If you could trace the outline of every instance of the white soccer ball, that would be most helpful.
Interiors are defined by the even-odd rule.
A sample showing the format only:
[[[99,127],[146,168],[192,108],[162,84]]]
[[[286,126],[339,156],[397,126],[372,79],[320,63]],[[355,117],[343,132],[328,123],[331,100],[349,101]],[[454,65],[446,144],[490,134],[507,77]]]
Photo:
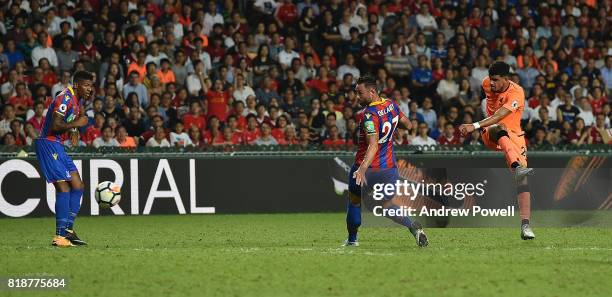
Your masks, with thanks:
[[[98,203],[101,207],[111,207],[116,205],[120,202],[121,198],[121,191],[120,187],[116,184],[112,182],[108,181],[103,182],[99,183],[95,191],[95,198]]]

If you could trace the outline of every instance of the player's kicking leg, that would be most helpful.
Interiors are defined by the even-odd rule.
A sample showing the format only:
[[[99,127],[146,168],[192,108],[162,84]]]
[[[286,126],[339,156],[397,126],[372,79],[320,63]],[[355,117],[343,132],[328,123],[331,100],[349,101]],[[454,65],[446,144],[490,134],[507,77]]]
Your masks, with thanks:
[[[524,156],[524,152],[513,142],[509,133],[503,124],[489,126],[486,131],[492,142],[497,144],[500,146],[508,164],[511,168],[514,174],[514,178],[518,181],[529,175],[533,174],[533,168],[527,168],[526,164],[521,164],[521,160]]]
[[[407,216],[400,216],[401,212],[395,211],[396,216],[386,216],[386,217],[407,228],[414,237],[418,246],[423,247],[428,246],[428,239],[420,223]],[[401,179],[397,168],[392,168],[390,169],[383,170],[376,172],[371,172],[367,176],[367,181],[369,186],[372,186],[376,184],[396,184],[397,181]],[[389,214],[389,210],[393,209],[398,210],[402,204],[398,197],[394,195],[387,196],[383,192],[383,213]]]
[[[397,215],[393,216],[386,216],[390,219],[399,224],[408,228],[410,232],[414,237],[418,246],[422,247],[426,247],[428,244],[428,238],[422,226],[422,224],[415,220],[413,220],[407,216],[400,216]],[[388,200],[383,203],[383,210],[400,209],[398,201],[397,203],[398,198],[396,197]],[[399,212],[395,212],[396,214]]]

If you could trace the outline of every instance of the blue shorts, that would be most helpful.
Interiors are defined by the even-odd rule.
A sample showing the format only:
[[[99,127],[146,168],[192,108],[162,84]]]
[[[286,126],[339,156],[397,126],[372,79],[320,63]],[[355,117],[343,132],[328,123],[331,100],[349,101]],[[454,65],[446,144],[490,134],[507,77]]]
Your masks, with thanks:
[[[366,194],[374,189],[374,185],[379,184],[391,184],[395,185],[397,181],[401,179],[397,168],[390,168],[386,169],[368,169],[366,173],[366,184],[365,186]],[[355,197],[362,197],[362,189],[363,187],[356,184],[356,180],[353,176],[354,172],[357,171],[358,167],[355,163],[349,173],[349,195]],[[388,200],[394,197],[395,194],[388,195],[382,191],[383,200]]]
[[[36,139],[34,143],[35,145],[35,150],[40,167],[48,183],[54,183],[58,181],[71,181],[71,172],[78,172],[78,171],[73,161],[66,153],[64,147],[61,143],[49,140],[41,139]]]

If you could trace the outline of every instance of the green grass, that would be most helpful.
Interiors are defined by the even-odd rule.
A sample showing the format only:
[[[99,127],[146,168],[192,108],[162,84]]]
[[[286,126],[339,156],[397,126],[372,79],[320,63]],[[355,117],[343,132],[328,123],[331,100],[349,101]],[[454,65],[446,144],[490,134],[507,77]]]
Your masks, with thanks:
[[[363,227],[360,234],[361,247],[343,249],[340,244],[345,235],[343,214],[290,214],[284,215],[199,215],[188,216],[84,217],[77,221],[78,233],[91,244],[81,248],[59,249],[49,246],[54,222],[52,218],[36,219],[0,219],[0,228],[3,242],[0,246],[0,277],[35,275],[55,275],[69,278],[68,289],[61,291],[0,291],[0,296],[331,296],[607,296],[612,290],[612,228],[536,228],[537,240],[523,241],[519,239],[518,228],[469,228],[427,229],[431,246],[419,249],[404,228]]]

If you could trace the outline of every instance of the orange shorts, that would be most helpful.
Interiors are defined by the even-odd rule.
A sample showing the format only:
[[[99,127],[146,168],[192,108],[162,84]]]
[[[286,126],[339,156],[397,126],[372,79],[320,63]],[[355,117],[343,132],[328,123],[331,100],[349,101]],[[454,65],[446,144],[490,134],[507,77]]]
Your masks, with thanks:
[[[518,133],[508,130],[508,135],[513,144],[515,144],[518,149],[520,153],[519,158],[519,162],[522,167],[527,167],[526,144],[523,130]],[[481,133],[484,145],[493,150],[500,151],[501,147],[496,143],[490,140],[488,131],[485,127]],[[512,165],[507,162],[508,168]]]

